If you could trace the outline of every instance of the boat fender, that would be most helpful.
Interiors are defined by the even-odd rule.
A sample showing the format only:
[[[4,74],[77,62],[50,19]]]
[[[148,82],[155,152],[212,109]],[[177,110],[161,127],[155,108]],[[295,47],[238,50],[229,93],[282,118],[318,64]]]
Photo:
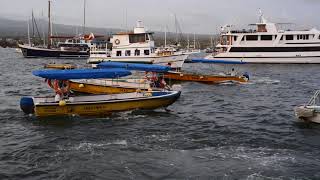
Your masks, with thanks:
[[[20,101],[20,107],[24,113],[29,114],[33,114],[34,112],[34,102],[32,97],[22,97]]]
[[[84,88],[84,84],[79,84],[79,88]]]
[[[59,106],[66,106],[66,101],[65,100],[61,100],[60,102],[59,100]]]

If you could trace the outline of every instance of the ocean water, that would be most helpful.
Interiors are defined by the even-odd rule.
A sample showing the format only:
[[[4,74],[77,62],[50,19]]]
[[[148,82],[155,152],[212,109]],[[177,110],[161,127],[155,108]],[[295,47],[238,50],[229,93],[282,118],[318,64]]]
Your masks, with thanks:
[[[19,107],[20,96],[35,95],[48,95],[52,92],[41,79],[33,76],[30,71],[41,68],[48,62],[70,62],[84,65],[86,60],[23,59],[14,49],[0,49],[0,88],[0,179],[190,179],[320,179],[320,125],[301,122],[294,117],[293,106],[305,103],[319,87],[320,65],[242,65],[235,68],[239,71],[250,73],[251,78],[248,84],[232,84],[210,85],[189,82],[181,84],[183,88],[181,98],[169,108],[170,113],[160,109],[152,111],[132,111],[114,114],[104,118],[85,118],[81,117],[39,119],[23,114]],[[214,69],[222,70],[230,67],[195,64],[186,64],[184,68],[188,70],[209,73]]]

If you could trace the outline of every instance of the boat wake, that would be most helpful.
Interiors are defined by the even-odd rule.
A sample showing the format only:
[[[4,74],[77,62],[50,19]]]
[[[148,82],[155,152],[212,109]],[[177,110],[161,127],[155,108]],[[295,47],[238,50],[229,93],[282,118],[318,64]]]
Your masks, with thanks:
[[[260,77],[262,78],[254,79],[250,80],[247,84],[279,84],[281,81],[280,80],[272,79],[269,77]]]

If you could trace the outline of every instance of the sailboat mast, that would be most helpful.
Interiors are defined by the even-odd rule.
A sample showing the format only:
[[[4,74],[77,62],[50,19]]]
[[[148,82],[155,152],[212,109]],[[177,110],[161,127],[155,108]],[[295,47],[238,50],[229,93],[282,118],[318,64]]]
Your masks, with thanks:
[[[34,17],[33,8],[32,10],[32,34],[33,40],[35,38],[35,34],[34,25]]]
[[[48,46],[47,46],[49,50],[51,47],[51,34],[52,36],[51,27],[51,2],[52,1],[48,0]]]
[[[196,33],[194,33],[194,46],[193,44],[194,47],[192,48],[196,49]]]
[[[189,33],[187,36],[187,48],[189,51],[190,47],[190,42]]]
[[[175,33],[176,37],[176,43],[178,43],[178,24],[176,14],[174,14],[175,20],[175,31],[176,35]]]
[[[29,25],[30,27],[29,23],[29,19],[28,19],[27,23],[28,27],[27,25],[28,29],[28,40],[29,46],[31,46],[30,33],[30,29]]]
[[[164,46],[166,49],[167,45],[167,25],[165,28],[165,39]]]
[[[83,16],[84,14],[83,21],[83,35],[85,35],[86,29],[86,0],[84,0],[84,9],[83,9],[84,11]]]

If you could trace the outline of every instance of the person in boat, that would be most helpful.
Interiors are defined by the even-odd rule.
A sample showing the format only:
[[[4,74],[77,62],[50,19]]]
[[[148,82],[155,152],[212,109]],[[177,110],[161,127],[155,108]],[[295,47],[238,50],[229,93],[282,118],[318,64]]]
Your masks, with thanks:
[[[56,94],[55,96],[55,100],[56,102],[60,101],[69,97],[70,93],[70,88],[69,81],[67,80],[54,80],[46,79],[47,82],[50,87],[54,89]]]
[[[237,73],[233,67],[230,73],[230,76],[236,76],[237,74]]]
[[[165,81],[163,76],[159,76],[161,77],[158,77],[156,81],[154,83],[156,88],[160,88],[163,89],[167,87],[167,83]]]

